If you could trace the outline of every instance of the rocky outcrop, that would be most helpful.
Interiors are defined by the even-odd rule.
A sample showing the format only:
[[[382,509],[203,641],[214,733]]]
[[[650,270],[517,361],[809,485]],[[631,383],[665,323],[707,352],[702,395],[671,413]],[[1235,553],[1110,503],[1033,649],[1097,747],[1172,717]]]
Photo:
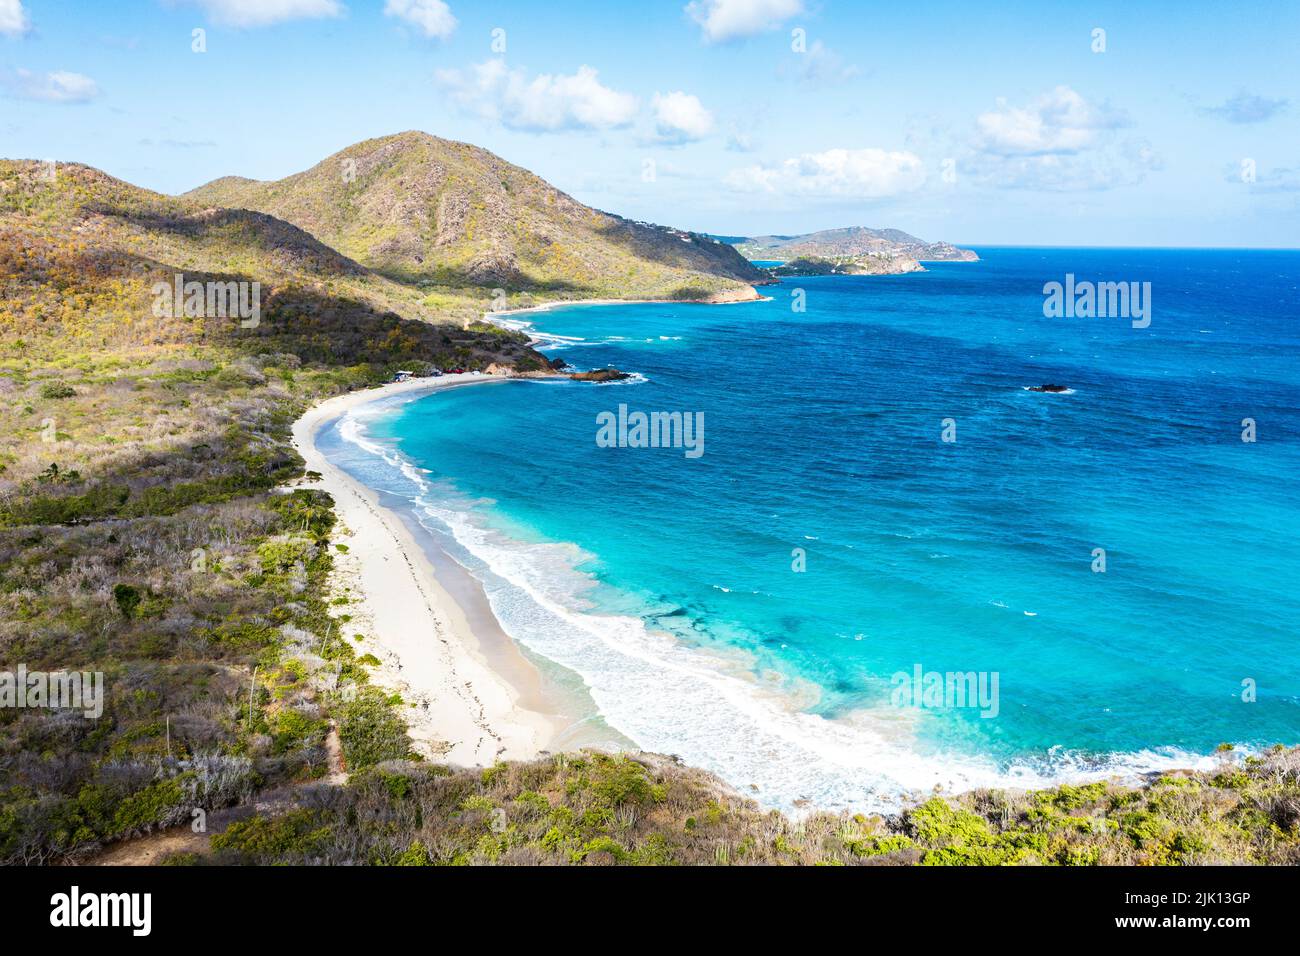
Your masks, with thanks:
[[[716,292],[708,292],[687,289],[682,291],[682,295],[670,301],[675,301],[706,304],[724,304],[751,301],[760,301],[763,297],[751,286],[731,288]],[[771,284],[772,280],[764,282],[757,282],[758,285]]]
[[[613,368],[607,368],[585,372],[569,374],[569,378],[576,381],[584,381],[600,383],[623,380],[631,377],[630,373],[626,373]]]

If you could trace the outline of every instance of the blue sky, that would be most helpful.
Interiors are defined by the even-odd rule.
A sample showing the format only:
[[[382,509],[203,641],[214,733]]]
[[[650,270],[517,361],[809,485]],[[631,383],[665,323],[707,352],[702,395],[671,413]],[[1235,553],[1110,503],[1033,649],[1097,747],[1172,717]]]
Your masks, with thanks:
[[[0,0],[0,156],[83,161],[141,186],[177,193],[227,173],[273,179],[304,169],[356,141],[412,128],[475,143],[539,174],[584,202],[630,217],[727,234],[791,233],[847,225],[895,226],[928,238],[975,244],[1297,246],[1300,233],[1300,6],[1296,4],[860,2],[844,0],[656,0],[540,3],[446,0]],[[205,30],[206,52],[194,52],[193,30]]]

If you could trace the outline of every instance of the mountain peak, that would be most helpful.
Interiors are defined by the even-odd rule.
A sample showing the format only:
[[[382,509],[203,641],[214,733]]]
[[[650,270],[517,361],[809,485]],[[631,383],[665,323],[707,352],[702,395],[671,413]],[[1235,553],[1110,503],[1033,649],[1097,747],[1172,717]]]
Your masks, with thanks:
[[[184,195],[192,203],[254,209],[291,222],[364,265],[394,279],[450,286],[499,286],[509,291],[556,291],[578,298],[597,297],[705,298],[721,294],[734,296],[767,277],[729,247],[687,232],[632,221],[592,209],[533,174],[479,147],[412,130],[360,142],[339,151],[307,170],[270,183],[227,176]]]

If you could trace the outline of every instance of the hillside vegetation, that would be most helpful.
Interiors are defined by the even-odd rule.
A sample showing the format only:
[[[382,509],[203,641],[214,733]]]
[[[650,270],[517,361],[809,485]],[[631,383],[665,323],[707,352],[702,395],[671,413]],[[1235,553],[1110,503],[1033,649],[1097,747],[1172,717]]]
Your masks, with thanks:
[[[293,226],[254,211],[203,210],[136,188],[85,166],[61,166],[52,179],[42,164],[5,161],[0,173],[0,669],[102,671],[108,691],[103,718],[88,721],[77,712],[0,708],[0,863],[51,862],[247,799],[266,787],[312,779],[324,772],[328,728],[389,757],[406,754],[404,731],[341,632],[347,613],[328,593],[332,502],[321,493],[283,489],[303,468],[289,441],[290,424],[314,399],[389,379],[395,369],[459,363],[473,368],[542,369],[546,363],[519,334],[440,313],[417,291],[372,272]],[[246,328],[237,317],[190,316],[155,309],[154,283],[171,284],[179,271],[188,280],[257,281],[261,286],[261,321]]]
[[[751,284],[771,280],[727,245],[693,233],[631,221],[587,207],[534,175],[480,148],[415,131],[354,144],[306,171],[269,183],[227,176],[184,195],[196,207],[208,205],[263,211],[296,225],[376,272],[403,281],[456,288],[497,287],[509,292],[553,293],[569,299],[590,297],[694,299],[753,297]]]
[[[304,473],[289,440],[292,420],[321,397],[389,380],[396,370],[449,366],[543,375],[550,365],[522,335],[479,320],[490,307],[593,292],[582,284],[608,266],[629,282],[606,277],[599,294],[753,294],[742,280],[754,272],[730,248],[596,214],[489,154],[423,136],[381,140],[382,150],[359,149],[362,184],[335,210],[311,197],[312,175],[303,184],[304,227],[264,211],[149,192],[82,165],[0,161],[0,664],[5,669],[102,671],[109,691],[103,716],[0,707],[0,863],[36,863],[83,857],[105,845],[246,802],[253,794],[300,786],[326,774],[331,733],[350,767],[410,754],[394,698],[369,686],[370,659],[354,652],[347,595],[331,592],[333,504],[322,492],[286,488]],[[500,232],[502,209],[467,199],[488,174],[543,208],[554,202],[579,244],[552,243],[543,258],[519,255],[537,282],[500,300],[477,265],[535,240],[525,227],[546,216],[526,214],[509,236]],[[161,305],[158,290],[173,288],[182,282],[258,284],[258,319]],[[444,215],[426,222],[416,208],[432,153],[446,146],[467,157],[439,190]],[[572,288],[535,262],[565,263],[571,254],[582,267]],[[405,259],[407,250],[431,249],[447,256]],[[347,239],[341,252],[327,238]]]
[[[1104,782],[1032,792],[978,791],[953,798],[934,796],[890,817],[818,813],[796,821],[743,799],[709,775],[658,755],[585,752],[469,772],[394,760],[371,765],[342,787],[313,786],[302,793],[295,807],[241,819],[213,838],[207,851],[175,857],[173,863],[311,863],[416,866],[439,865],[1072,865],[1300,864],[1300,750],[1276,749],[1259,757],[1239,759],[1228,752],[1215,773],[1165,774],[1139,789]]]

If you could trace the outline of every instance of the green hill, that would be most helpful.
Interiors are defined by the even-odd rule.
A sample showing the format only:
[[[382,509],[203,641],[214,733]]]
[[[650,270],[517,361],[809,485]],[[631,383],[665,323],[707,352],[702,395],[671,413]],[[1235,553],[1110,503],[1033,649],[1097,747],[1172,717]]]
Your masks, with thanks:
[[[376,272],[401,281],[459,288],[468,286],[551,294],[555,297],[702,299],[753,298],[752,285],[769,279],[728,245],[704,236],[633,221],[587,207],[535,175],[483,149],[416,131],[356,143],[303,172],[270,183],[225,176],[183,195],[194,207],[215,206],[257,210],[290,222]]]
[[[330,248],[298,227],[262,213],[235,209],[196,209],[192,204],[135,187],[87,166],[62,164],[51,181],[43,164],[0,160],[0,336],[14,340],[24,356],[69,359],[80,350],[150,348],[183,345],[221,347],[247,353],[286,351],[304,360],[344,365],[419,360],[483,366],[497,360],[540,367],[541,357],[527,349],[523,337],[502,336],[501,330],[471,323],[489,303],[486,293],[449,300],[378,274]],[[251,329],[224,317],[156,315],[154,286],[173,284],[178,273],[187,281],[258,282],[261,289],[261,321]]]
[[[102,671],[108,692],[100,720],[64,719],[33,708],[0,707],[0,864],[45,862],[92,852],[100,845],[188,819],[190,806],[214,808],[245,801],[253,791],[318,776],[328,724],[386,719],[384,711],[354,707],[308,682],[298,654],[333,668],[349,686],[365,685],[367,674],[327,610],[332,502],[322,492],[278,487],[304,472],[290,441],[290,424],[312,401],[390,379],[395,368],[420,369],[422,363],[540,370],[546,360],[529,348],[526,336],[476,321],[489,298],[482,290],[448,296],[381,276],[285,221],[254,211],[206,208],[141,189],[85,166],[0,161],[0,644],[5,669]],[[256,323],[203,308],[190,315],[159,298],[180,281],[244,288],[259,306]]]

